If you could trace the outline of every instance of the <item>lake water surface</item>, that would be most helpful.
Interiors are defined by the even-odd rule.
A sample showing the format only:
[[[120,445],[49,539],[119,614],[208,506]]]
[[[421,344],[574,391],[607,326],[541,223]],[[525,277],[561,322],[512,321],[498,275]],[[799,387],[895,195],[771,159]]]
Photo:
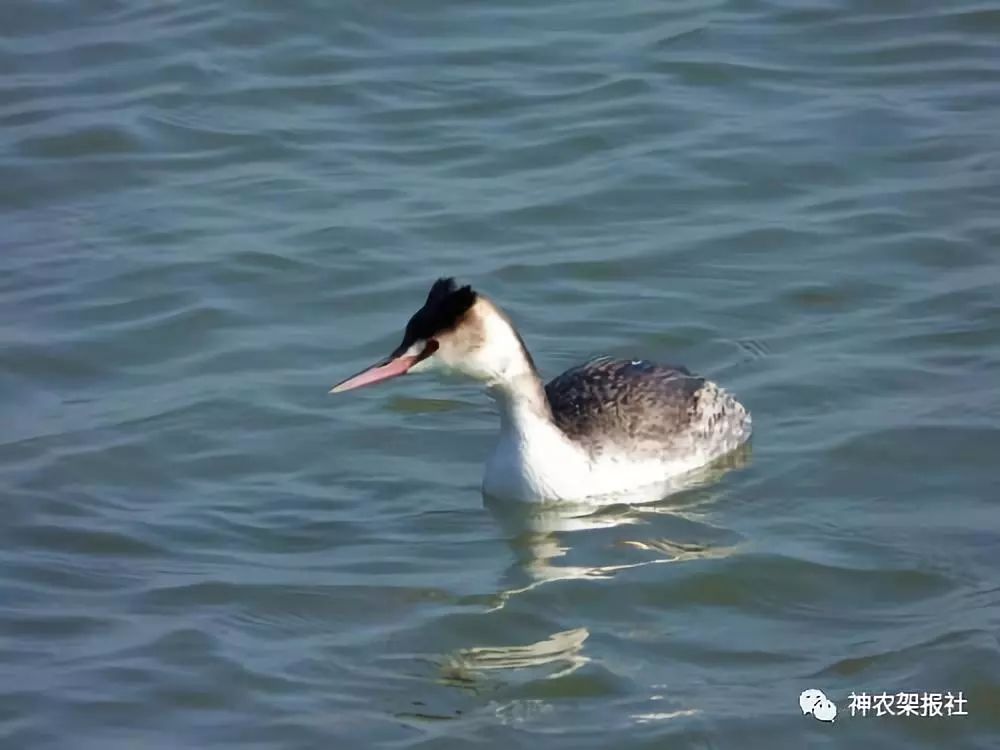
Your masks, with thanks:
[[[1000,3],[828,0],[341,2],[4,0],[0,19],[0,746],[13,749],[334,748],[997,748],[1000,715]],[[682,363],[731,389],[754,413],[753,451],[699,486],[654,503],[612,506],[594,514],[526,514],[483,500],[478,483],[498,426],[489,401],[471,384],[416,376],[338,397],[329,386],[389,351],[436,276],[455,275],[502,303],[548,377],[597,353]],[[849,693],[963,693],[967,715],[934,718],[849,715]],[[820,688],[841,710],[831,725],[801,714],[798,695]]]

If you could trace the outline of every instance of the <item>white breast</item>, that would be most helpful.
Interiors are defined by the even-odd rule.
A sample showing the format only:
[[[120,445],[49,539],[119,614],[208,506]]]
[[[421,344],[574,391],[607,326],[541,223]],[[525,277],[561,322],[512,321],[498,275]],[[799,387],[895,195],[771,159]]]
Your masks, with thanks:
[[[525,429],[504,425],[497,446],[487,463],[483,480],[483,491],[491,497],[522,502],[578,501],[615,502],[618,495],[645,487],[652,488],[673,486],[673,480],[699,468],[715,457],[715,452],[696,451],[667,460],[636,460],[623,451],[616,454],[607,454],[593,461],[583,448],[573,443],[551,423],[539,418],[530,425],[522,425]]]
[[[486,466],[483,482],[483,491],[493,497],[521,501],[538,501],[571,499],[583,497],[587,494],[583,480],[589,474],[590,462],[584,451],[572,443],[552,424],[538,417],[527,424],[521,423],[516,427],[508,423],[503,425],[498,443]]]

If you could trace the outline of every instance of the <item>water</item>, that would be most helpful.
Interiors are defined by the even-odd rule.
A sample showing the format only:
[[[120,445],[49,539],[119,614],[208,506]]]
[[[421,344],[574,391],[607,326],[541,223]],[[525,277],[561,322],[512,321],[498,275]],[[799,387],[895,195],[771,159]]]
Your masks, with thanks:
[[[521,2],[51,2],[8,0],[0,8],[0,473],[5,521],[0,526],[0,746],[14,748],[544,747],[549,748],[994,748],[1000,727],[1000,524],[997,513],[1000,383],[1000,4],[993,2]],[[553,513],[531,519],[483,500],[478,486],[497,420],[473,385],[416,378],[333,398],[329,386],[392,349],[433,278],[452,273],[496,298],[512,316],[548,376],[597,353],[681,362],[732,389],[754,413],[755,443],[744,463],[668,500],[575,518]],[[932,719],[849,716],[850,692],[964,692],[968,715]],[[798,693],[821,688],[841,709],[832,726],[800,715]]]

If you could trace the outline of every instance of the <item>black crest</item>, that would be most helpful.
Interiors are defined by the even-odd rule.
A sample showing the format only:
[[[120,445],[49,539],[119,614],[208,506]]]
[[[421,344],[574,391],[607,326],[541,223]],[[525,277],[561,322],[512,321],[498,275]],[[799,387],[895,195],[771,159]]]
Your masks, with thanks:
[[[477,296],[470,286],[457,287],[454,278],[440,278],[432,285],[425,303],[411,318],[406,327],[403,341],[397,349],[400,353],[409,348],[415,341],[432,339],[434,336],[454,329],[474,303]]]

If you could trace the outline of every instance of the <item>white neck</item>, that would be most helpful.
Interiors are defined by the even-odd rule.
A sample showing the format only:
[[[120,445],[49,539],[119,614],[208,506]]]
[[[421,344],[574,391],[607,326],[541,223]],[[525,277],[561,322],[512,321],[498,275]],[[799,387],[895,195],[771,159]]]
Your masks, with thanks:
[[[571,442],[555,423],[542,382],[516,334],[510,329],[512,340],[517,345],[517,356],[507,358],[507,366],[497,371],[496,376],[487,382],[487,392],[497,403],[501,421],[501,429],[498,444],[487,465],[483,486],[485,492],[499,496],[537,500],[580,496],[586,489],[580,483],[586,481],[589,462],[582,450]]]
[[[485,344],[480,351],[486,366],[482,368],[488,375],[483,379],[488,393],[497,403],[500,411],[503,429],[512,429],[522,431],[529,425],[537,426],[538,421],[552,422],[552,416],[542,383],[529,354],[511,322],[501,310],[486,299],[479,299],[479,312]]]
[[[535,431],[541,422],[552,426],[552,414],[540,378],[533,369],[529,368],[526,372],[487,384],[487,391],[498,405],[501,418],[501,427],[503,431],[513,430],[526,438],[529,430]]]

